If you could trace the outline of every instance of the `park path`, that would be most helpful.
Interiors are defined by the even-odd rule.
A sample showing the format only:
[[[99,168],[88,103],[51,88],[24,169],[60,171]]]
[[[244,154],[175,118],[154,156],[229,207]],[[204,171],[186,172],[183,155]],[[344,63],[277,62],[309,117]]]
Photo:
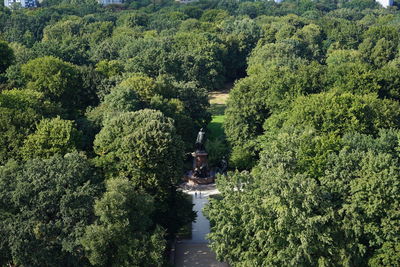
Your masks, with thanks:
[[[192,238],[189,240],[183,240],[176,245],[175,266],[180,267],[227,267],[227,263],[222,263],[216,260],[215,253],[210,250],[206,236],[210,231],[210,224],[208,220],[203,214],[202,210],[207,203],[210,195],[216,194],[219,192],[215,189],[215,185],[208,185],[206,186],[198,186],[195,188],[184,190],[187,194],[191,194],[193,198],[194,209],[197,213],[196,221],[192,223]],[[197,191],[197,197],[195,196]]]

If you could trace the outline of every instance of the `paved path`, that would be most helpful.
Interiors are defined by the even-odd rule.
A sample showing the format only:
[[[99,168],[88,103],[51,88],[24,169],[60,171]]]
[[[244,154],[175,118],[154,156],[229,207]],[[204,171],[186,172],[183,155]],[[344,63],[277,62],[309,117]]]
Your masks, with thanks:
[[[208,246],[208,241],[205,236],[210,232],[210,225],[208,220],[203,214],[202,210],[205,204],[207,204],[209,195],[218,194],[218,192],[215,188],[215,185],[209,185],[207,186],[198,186],[194,188],[187,187],[183,192],[193,195],[193,202],[194,206],[193,208],[197,213],[196,221],[192,223],[192,239],[188,240],[184,240],[177,244],[176,248],[175,263],[176,267],[189,267],[193,266],[198,267],[225,267],[229,265],[217,261],[215,255]],[[197,191],[197,197],[195,196]]]
[[[202,210],[207,203],[208,205],[208,196],[203,196],[203,192],[201,197],[200,199],[200,194],[198,194],[197,198],[193,198],[193,204],[194,204],[193,208],[197,213],[196,221],[192,223],[192,239],[184,242],[188,243],[208,243],[208,239],[207,241],[206,236],[210,231],[210,225],[209,221],[204,215],[202,211]]]
[[[215,255],[208,247],[206,243],[201,244],[187,243],[181,243],[176,245],[176,251],[175,266],[180,267],[227,267],[228,265],[224,263],[218,262],[215,257]]]

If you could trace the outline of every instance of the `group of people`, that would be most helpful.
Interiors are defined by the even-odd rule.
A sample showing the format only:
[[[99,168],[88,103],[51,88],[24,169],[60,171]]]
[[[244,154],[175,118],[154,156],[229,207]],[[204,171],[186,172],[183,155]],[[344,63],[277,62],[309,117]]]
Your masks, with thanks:
[[[195,194],[195,198],[198,198],[199,195],[200,200],[202,198],[202,194],[200,190],[198,195],[197,191],[196,190]]]

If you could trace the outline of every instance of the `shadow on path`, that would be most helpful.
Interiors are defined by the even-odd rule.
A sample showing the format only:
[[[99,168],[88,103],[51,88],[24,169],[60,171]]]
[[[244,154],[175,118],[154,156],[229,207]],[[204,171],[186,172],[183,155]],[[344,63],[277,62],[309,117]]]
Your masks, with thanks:
[[[194,206],[193,208],[197,213],[196,221],[192,223],[192,238],[189,240],[183,240],[176,245],[175,256],[175,266],[180,267],[189,267],[193,266],[200,267],[227,267],[227,263],[222,263],[216,260],[216,256],[214,252],[212,252],[208,246],[208,241],[205,236],[210,232],[210,225],[208,220],[201,211],[208,202],[208,196],[218,193],[218,192],[213,185],[208,185],[206,186],[198,186],[195,188],[186,188],[185,193],[193,195],[193,202]]]
[[[208,247],[206,243],[199,244],[191,243],[180,243],[182,244],[177,244],[176,249],[176,267],[194,267],[192,266],[204,267],[208,266],[211,267],[225,267],[229,265],[219,262],[216,259],[215,253],[212,252]]]

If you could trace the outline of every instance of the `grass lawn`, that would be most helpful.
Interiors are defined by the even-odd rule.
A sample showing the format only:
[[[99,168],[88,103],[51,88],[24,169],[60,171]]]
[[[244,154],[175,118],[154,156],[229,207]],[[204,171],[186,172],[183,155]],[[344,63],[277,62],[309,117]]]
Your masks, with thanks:
[[[226,91],[218,91],[210,92],[209,94],[209,98],[210,104],[221,104],[225,105],[229,94],[229,91],[225,90]]]
[[[228,97],[228,92],[211,92],[209,96],[210,104],[209,112],[210,111],[212,115],[212,121],[208,124],[207,129],[208,127],[208,135],[210,139],[215,139],[217,138],[225,135],[223,127],[223,123],[225,118],[224,112],[226,107],[226,101]]]
[[[225,135],[223,127],[223,123],[225,118],[225,115],[214,115],[216,116],[212,116],[212,120],[207,126],[209,134],[209,138],[214,140],[215,139],[217,138]]]

